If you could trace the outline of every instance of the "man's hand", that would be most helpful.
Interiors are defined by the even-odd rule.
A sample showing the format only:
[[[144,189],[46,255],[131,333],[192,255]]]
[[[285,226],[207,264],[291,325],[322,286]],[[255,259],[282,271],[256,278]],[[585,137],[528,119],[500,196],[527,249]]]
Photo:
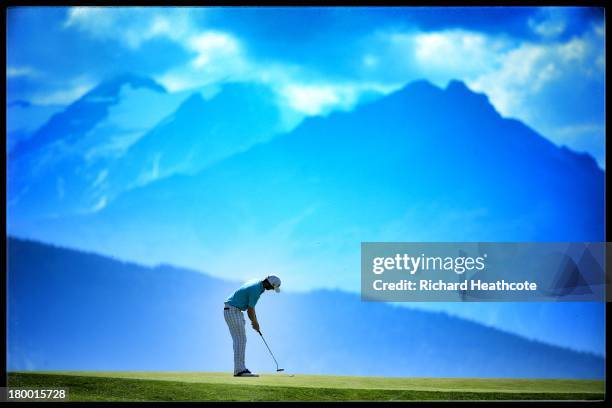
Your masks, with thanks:
[[[254,330],[258,332],[260,331],[260,327],[258,323],[258,322],[254,321],[256,322],[252,322],[252,326]]]
[[[258,323],[256,314],[254,308],[248,307],[247,310],[247,314],[252,323],[252,326],[254,330],[259,332],[260,328]]]

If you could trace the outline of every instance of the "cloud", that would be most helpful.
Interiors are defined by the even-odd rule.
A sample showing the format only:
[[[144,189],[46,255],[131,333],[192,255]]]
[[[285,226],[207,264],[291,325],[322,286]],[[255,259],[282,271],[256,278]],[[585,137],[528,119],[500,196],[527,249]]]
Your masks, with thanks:
[[[539,9],[535,15],[528,19],[528,26],[537,34],[546,38],[554,38],[563,34],[567,27],[567,19],[568,17],[567,12],[564,8],[558,7],[544,7]]]
[[[27,77],[31,77],[30,78],[39,76],[40,74],[36,69],[26,66],[19,67],[13,66],[7,66],[6,74],[8,78]]]
[[[101,211],[102,209],[106,207],[107,203],[107,198],[106,196],[102,196],[97,203],[92,206],[89,210],[90,213],[93,213]]]
[[[289,81],[284,85],[280,87],[279,92],[285,103],[292,109],[305,115],[318,115],[327,113],[333,109],[347,110],[353,108],[358,101],[361,94],[368,91],[373,91],[383,93],[387,93],[396,88],[396,86],[365,82],[335,83],[331,82],[327,83],[302,83]]]
[[[99,186],[105,181],[107,177],[109,172],[108,169],[104,168],[106,169],[101,170],[96,177],[96,178],[92,184],[92,188],[93,186],[94,188]]]
[[[154,78],[172,92],[182,91],[199,88],[212,83],[227,81],[238,81],[259,82],[270,86],[278,95],[282,108],[294,111],[302,115],[317,115],[328,112],[333,109],[350,109],[356,102],[361,92],[369,90],[388,92],[390,87],[375,82],[351,81],[340,83],[334,80],[326,79],[325,74],[308,72],[301,67],[280,62],[260,61],[250,57],[242,41],[230,33],[211,30],[207,30],[192,35],[181,44],[193,53],[190,63],[170,70]]]
[[[203,13],[203,9],[165,8],[122,8],[73,7],[69,11],[63,27],[68,28],[75,28],[97,39],[113,40],[130,49],[136,50],[145,42],[158,38],[165,38],[192,55],[188,64],[176,66],[162,73],[153,76],[171,92],[191,89],[232,77],[243,75],[249,68],[241,42],[231,33],[218,30],[201,29],[195,22],[198,16]]]
[[[558,144],[567,144],[571,147],[578,148],[576,141],[566,137],[561,137],[563,128],[581,126],[586,123],[590,126],[603,127],[605,114],[603,92],[605,79],[604,42],[594,26],[592,31],[564,42],[546,43],[524,43],[498,56],[498,65],[487,71],[468,79],[468,85],[478,91],[485,92],[496,107],[503,115],[519,118]],[[589,151],[596,157],[601,156],[604,147],[602,143],[597,149]]]
[[[605,123],[599,123],[595,122],[591,123],[573,124],[566,126],[561,125],[552,127],[546,131],[550,138],[560,144],[570,146],[575,150],[579,152],[587,152],[594,156],[595,159],[601,168],[605,170],[605,148],[606,134]]]
[[[67,28],[74,28],[87,33],[95,38],[108,40],[110,39],[119,41],[124,45],[132,49],[136,49],[144,42],[156,38],[167,38],[175,41],[181,39],[192,29],[190,13],[197,13],[197,10],[188,10],[181,8],[170,8],[148,7],[144,8],[132,7],[72,7],[69,11],[63,27]]]
[[[292,84],[283,87],[283,96],[288,100],[289,106],[296,110],[304,113],[308,115],[315,115],[320,113],[323,109],[338,105],[341,100],[338,89],[328,86],[321,86]]]
[[[505,41],[489,37],[484,34],[460,30],[423,33],[418,33],[407,41],[414,40],[414,51],[417,63],[427,69],[446,70],[451,67],[455,75],[463,76],[486,70],[496,59],[497,54],[508,46]]]
[[[159,38],[165,38],[187,53],[189,59],[153,76],[171,92],[194,89],[205,85],[230,80],[262,82],[273,87],[286,108],[302,115],[319,115],[334,109],[348,109],[358,100],[361,93],[375,86],[384,94],[407,82],[423,78],[443,87],[451,79],[461,79],[473,89],[487,94],[500,113],[520,119],[555,141],[556,129],[573,125],[603,121],[603,117],[595,118],[589,113],[600,110],[598,101],[586,102],[581,110],[571,109],[573,88],[580,87],[584,96],[597,87],[603,89],[604,55],[604,23],[597,19],[585,19],[584,12],[571,9],[549,7],[538,9],[522,17],[522,23],[532,36],[515,37],[502,30],[477,31],[464,25],[430,30],[417,29],[418,25],[382,25],[357,40],[352,33],[325,39],[326,43],[306,48],[310,54],[300,59],[321,61],[315,65],[299,62],[289,63],[284,55],[269,56],[264,60],[248,50],[261,48],[261,44],[254,44],[247,31],[220,25],[203,27],[200,21],[206,21],[208,10],[175,8],[75,8],[69,10],[64,26],[81,30],[98,39],[113,39],[131,50],[140,47],[144,42]],[[338,61],[319,58],[317,53],[335,52],[336,43],[345,37],[350,40]],[[346,61],[351,61],[352,71],[337,75],[336,65],[346,66]]]
[[[242,41],[230,33],[213,30],[208,30],[192,34],[179,43],[193,53],[190,63],[170,70],[154,78],[172,92],[195,89],[209,84],[228,80],[258,82],[266,84],[276,91],[285,109],[292,110],[302,115],[318,115],[334,109],[350,109],[358,99],[360,93],[366,90],[381,90],[384,86],[374,83],[361,83],[353,82],[341,83],[331,80],[324,80],[324,75],[313,75],[301,68],[280,62],[261,62],[249,56]],[[316,78],[307,78],[312,75]]]
[[[192,61],[193,67],[200,68],[209,64],[216,59],[215,56],[228,57],[233,57],[239,54],[241,47],[237,39],[227,33],[215,31],[205,31],[189,38],[187,46],[199,55]]]
[[[212,30],[208,30],[191,34],[178,43],[193,54],[189,64],[173,68],[155,78],[167,89],[172,92],[181,91],[187,89],[191,89],[230,78],[236,78],[245,77],[252,69],[251,64],[246,58],[241,42],[235,37],[229,33]]]
[[[587,144],[571,138],[560,129],[586,124],[602,127],[604,123],[604,105],[603,94],[605,75],[604,31],[601,24],[592,24],[590,29],[569,38],[551,40],[552,33],[548,33],[545,40],[519,40],[505,36],[459,29],[422,32],[417,30],[405,31],[378,31],[367,42],[361,58],[362,76],[369,79],[376,78],[380,81],[398,81],[403,83],[422,78],[428,79],[439,86],[445,86],[451,78],[463,80],[473,90],[487,94],[491,102],[502,115],[516,118],[523,121],[557,144],[565,144],[574,149],[584,149]],[[590,143],[588,150],[594,157],[603,157],[604,143]],[[546,19],[539,19],[538,23],[561,20],[565,18],[565,14],[560,15],[548,13]],[[594,140],[598,139],[590,133],[589,139]]]
[[[546,82],[559,77],[560,73],[559,69],[550,57],[550,53],[547,47],[536,45],[526,44],[499,56],[500,66],[496,69],[492,69],[477,76],[468,82],[473,89],[485,92],[493,102],[497,109],[504,115],[516,116],[519,112],[525,95],[538,91]]]

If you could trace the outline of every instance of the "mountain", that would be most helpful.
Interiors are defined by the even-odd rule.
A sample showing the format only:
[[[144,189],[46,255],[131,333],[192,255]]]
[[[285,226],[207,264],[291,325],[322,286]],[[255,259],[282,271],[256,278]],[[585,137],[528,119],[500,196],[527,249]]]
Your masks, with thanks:
[[[165,265],[149,268],[89,253],[55,247],[31,241],[8,238],[8,366],[10,370],[164,370],[229,371],[232,367],[231,341],[222,314],[222,301],[239,283],[220,280],[198,272]],[[361,302],[358,296],[339,291],[322,290],[304,293],[264,293],[257,307],[261,328],[282,366],[295,373],[440,377],[604,378],[604,358],[537,342],[445,314],[398,308],[380,303]],[[259,371],[272,371],[274,367],[265,347],[248,327],[247,360],[250,368]]]
[[[62,112],[55,115],[29,139],[15,146],[12,156],[17,157],[28,154],[47,147],[51,144],[60,142],[69,145],[77,142],[86,132],[90,130],[102,119],[106,116],[110,107],[118,102],[119,94],[123,86],[129,85],[134,88],[147,88],[164,94],[166,91],[162,86],[150,79],[132,74],[123,74],[103,82],[70,105]]]
[[[288,263],[299,281],[306,282],[312,270],[330,271],[328,286],[360,288],[357,272],[349,279],[336,271],[335,265],[359,271],[359,243],[365,241],[602,241],[604,236],[604,174],[592,158],[559,148],[517,120],[502,118],[484,95],[473,93],[462,82],[452,82],[443,90],[421,80],[376,101],[359,106],[350,112],[335,112],[327,116],[308,118],[292,131],[216,162],[194,174],[174,175],[123,193],[98,213],[47,221],[49,236],[41,228],[39,238],[113,254],[146,263],[166,261],[227,274],[236,273],[234,258],[255,260],[264,270]],[[113,240],[120,232],[122,240]]]
[[[148,132],[128,149],[125,154],[110,167],[109,183],[116,185],[126,184],[130,187],[147,183],[153,180],[166,177],[175,173],[194,173],[209,165],[230,155],[247,149],[253,145],[270,139],[282,130],[283,118],[275,96],[268,86],[245,83],[226,83],[218,93],[208,100],[204,99],[201,93],[197,92],[186,98],[176,111]]]
[[[23,100],[15,100],[7,103],[6,112],[7,123],[6,132],[7,151],[10,155],[13,149],[16,145],[30,137],[34,132],[48,121],[51,116],[61,111],[64,107],[57,105],[39,105]]]
[[[214,95],[207,89],[169,94],[150,78],[126,74],[103,82],[64,110],[54,115],[34,134],[16,145],[10,154],[9,183],[10,196],[18,198],[19,208],[28,218],[91,212],[99,204],[137,185],[178,172],[194,172],[215,161],[269,138],[281,131],[284,121],[270,88],[251,84],[227,83]]]
[[[79,208],[84,191],[95,182],[96,170],[101,164],[89,161],[88,151],[109,143],[112,140],[108,132],[100,131],[100,127],[112,116],[113,110],[120,106],[125,95],[130,90],[147,92],[151,94],[167,95],[165,88],[149,78],[131,74],[125,74],[114,77],[102,82],[73,103],[52,115],[42,125],[25,136],[18,134],[19,139],[9,152],[7,174],[7,189],[10,197],[20,202],[20,208],[29,218],[37,215],[56,216],[64,212],[69,212]],[[120,134],[126,130],[116,126],[112,130],[112,134]],[[35,118],[31,112],[27,111],[21,114],[27,119]],[[23,119],[18,115],[13,117],[12,121]],[[13,113],[14,109],[6,113]]]

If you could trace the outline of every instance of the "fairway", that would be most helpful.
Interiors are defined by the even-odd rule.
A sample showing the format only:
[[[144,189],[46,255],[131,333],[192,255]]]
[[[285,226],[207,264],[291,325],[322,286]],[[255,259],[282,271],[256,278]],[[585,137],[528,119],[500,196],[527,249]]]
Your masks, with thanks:
[[[227,373],[181,372],[133,372],[69,371],[41,372],[9,372],[9,387],[69,387],[70,400],[77,401],[384,401],[415,400],[602,400],[604,396],[604,381],[592,380],[572,380],[520,379],[400,378],[314,375],[263,374],[258,378],[236,378]]]

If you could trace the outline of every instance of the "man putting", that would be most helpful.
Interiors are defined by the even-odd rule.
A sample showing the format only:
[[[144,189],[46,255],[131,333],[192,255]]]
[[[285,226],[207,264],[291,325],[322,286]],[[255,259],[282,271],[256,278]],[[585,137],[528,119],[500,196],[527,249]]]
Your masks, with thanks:
[[[255,331],[259,332],[260,328],[255,311],[255,306],[261,295],[266,290],[275,290],[275,292],[280,292],[281,280],[276,276],[271,275],[262,280],[254,280],[247,282],[239,288],[230,296],[226,300],[224,304],[224,317],[227,324],[233,341],[234,361],[234,376],[239,377],[258,377],[258,375],[250,372],[245,365],[245,353],[246,343],[245,320],[242,312],[246,310],[252,326]]]

